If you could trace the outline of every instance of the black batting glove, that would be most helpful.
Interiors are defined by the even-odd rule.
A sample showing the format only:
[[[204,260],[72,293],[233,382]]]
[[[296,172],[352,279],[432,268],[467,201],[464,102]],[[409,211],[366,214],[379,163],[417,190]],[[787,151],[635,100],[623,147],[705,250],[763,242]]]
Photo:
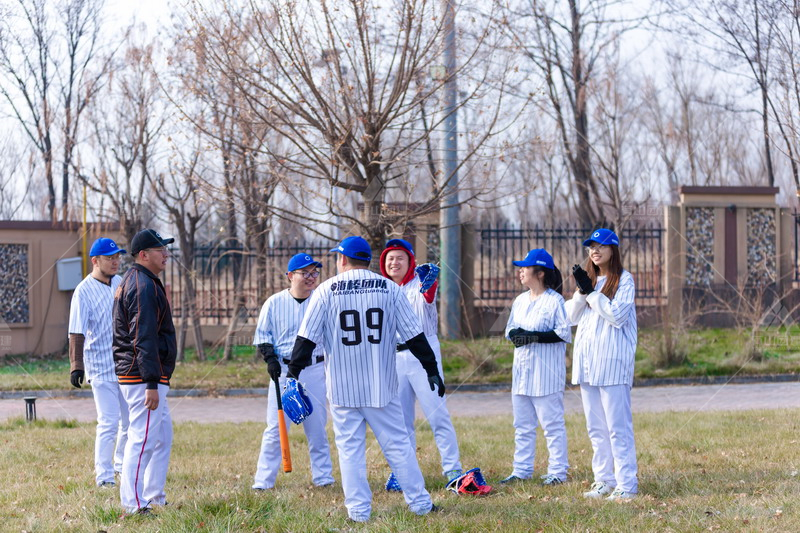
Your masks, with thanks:
[[[271,379],[276,381],[280,378],[282,371],[281,366],[276,357],[268,362],[267,363],[267,369]]]
[[[536,332],[525,330],[521,328],[516,328],[509,333],[509,337],[515,347],[519,347],[536,342],[537,339]]]
[[[432,391],[436,390],[436,387],[438,387],[438,396],[442,398],[445,394],[445,386],[441,378],[438,374],[428,375],[428,380],[430,387]]]
[[[581,294],[587,295],[594,292],[594,288],[587,272],[583,268],[576,264],[574,265],[572,270],[573,276],[578,286],[579,290]]]
[[[85,376],[84,370],[73,370],[70,375],[70,381],[73,387],[78,388],[82,388],[81,385],[83,383]]]
[[[278,380],[281,375],[281,366],[278,360],[278,357],[274,350],[274,346],[269,343],[263,343],[258,345],[259,352],[261,353],[263,359],[267,365],[268,369],[268,373],[273,380]]]

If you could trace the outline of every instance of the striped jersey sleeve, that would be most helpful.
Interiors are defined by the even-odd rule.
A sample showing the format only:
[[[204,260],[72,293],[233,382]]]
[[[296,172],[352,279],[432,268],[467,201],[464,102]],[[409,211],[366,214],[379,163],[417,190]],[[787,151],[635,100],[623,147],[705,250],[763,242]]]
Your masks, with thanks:
[[[428,302],[425,297],[420,291],[421,282],[416,274],[409,282],[401,286],[401,290],[406,297],[420,322],[424,333],[426,337],[436,336],[438,332],[438,313],[435,301]]]
[[[114,294],[121,281],[120,276],[113,276],[108,285],[96,279],[90,274],[79,283],[74,292],[71,300],[68,332],[72,334],[79,334],[84,336],[84,365],[88,381],[117,381],[112,350],[113,334],[113,312]]]
[[[564,306],[563,296],[549,289],[532,301],[528,291],[520,295],[514,301],[506,332],[507,336],[509,330],[518,327],[531,331],[554,331],[564,342],[542,344],[534,343],[515,348],[512,369],[512,394],[532,396],[544,396],[563,391],[566,383],[566,343],[571,340],[571,331]]]
[[[254,345],[265,343],[272,344],[281,362],[285,359],[289,359],[304,316],[309,306],[311,296],[300,303],[293,297],[288,288],[269,297],[261,309],[254,338]],[[321,344],[312,353],[315,357],[324,353]]]
[[[600,292],[606,280],[602,275],[599,279],[594,292],[586,297],[586,307],[580,316],[573,349],[573,369],[572,380],[573,384],[586,383],[596,386],[607,386],[625,384],[632,386],[638,331],[635,303],[635,285],[632,275],[627,271],[623,271],[616,294],[610,300]]]

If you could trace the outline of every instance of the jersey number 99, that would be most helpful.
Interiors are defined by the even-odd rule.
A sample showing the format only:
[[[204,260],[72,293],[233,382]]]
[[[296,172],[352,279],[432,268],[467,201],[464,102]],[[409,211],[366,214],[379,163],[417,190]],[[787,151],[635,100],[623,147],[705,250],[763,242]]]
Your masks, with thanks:
[[[363,330],[367,329],[367,342],[374,344],[378,344],[381,342],[383,321],[383,310],[379,308],[368,308],[365,313],[365,324],[366,328],[362,327],[361,317],[359,311],[355,310],[350,310],[342,311],[339,316],[341,330],[347,335],[342,337],[342,344],[346,346],[355,346],[361,344],[363,337]]]

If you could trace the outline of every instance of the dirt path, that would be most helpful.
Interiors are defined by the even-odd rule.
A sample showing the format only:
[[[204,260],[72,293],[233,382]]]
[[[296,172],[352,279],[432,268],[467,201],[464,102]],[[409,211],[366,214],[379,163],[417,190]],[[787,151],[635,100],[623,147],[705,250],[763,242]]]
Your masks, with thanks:
[[[632,404],[634,412],[683,411],[714,411],[783,408],[800,408],[800,382],[776,383],[642,387],[632,389]],[[264,421],[266,398],[252,397],[243,398],[235,397],[171,397],[169,401],[174,421],[209,423],[227,421],[231,422]],[[462,417],[511,414],[510,392],[489,392],[481,393],[457,391],[448,395],[448,406],[452,416]],[[93,399],[41,398],[36,401],[37,417],[48,419],[76,419],[80,421],[94,421],[96,416]],[[0,400],[0,421],[25,415],[25,402],[21,399]],[[582,411],[579,392],[576,388],[565,391],[565,407],[567,412],[578,412]]]

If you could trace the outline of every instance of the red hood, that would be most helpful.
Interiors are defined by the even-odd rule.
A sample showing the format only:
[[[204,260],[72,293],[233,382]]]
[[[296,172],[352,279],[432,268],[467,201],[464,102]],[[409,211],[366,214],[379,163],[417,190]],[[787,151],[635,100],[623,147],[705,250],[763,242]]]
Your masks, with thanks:
[[[399,250],[405,251],[409,258],[409,267],[407,272],[400,284],[401,286],[406,284],[414,278],[416,263],[414,254],[404,247],[402,246],[397,245],[386,248],[381,254],[380,259],[380,270],[382,275],[387,278],[390,278],[386,270],[385,265],[386,256],[390,251]]]

